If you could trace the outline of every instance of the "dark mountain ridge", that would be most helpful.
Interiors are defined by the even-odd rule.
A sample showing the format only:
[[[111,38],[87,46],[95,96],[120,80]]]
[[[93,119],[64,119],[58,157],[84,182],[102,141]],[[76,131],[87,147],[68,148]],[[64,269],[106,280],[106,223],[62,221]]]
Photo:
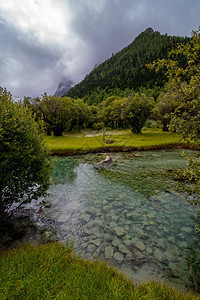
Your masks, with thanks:
[[[161,35],[158,31],[154,31],[152,28],[148,28],[136,37],[134,41],[101,64],[92,71],[78,84],[77,84],[66,93],[66,95],[75,98],[83,98],[88,104],[97,104],[103,100],[110,92],[114,95],[120,91],[131,90],[137,91],[142,87],[148,89],[152,89],[156,87],[163,87],[166,81],[166,78],[163,72],[155,73],[155,71],[151,70],[146,67],[146,64],[150,63],[159,58],[167,58],[169,52],[172,48],[176,47],[178,43],[184,43],[188,41],[189,37],[168,36],[167,34]],[[98,98],[93,96],[99,93],[102,94],[102,91],[105,95],[105,97]]]

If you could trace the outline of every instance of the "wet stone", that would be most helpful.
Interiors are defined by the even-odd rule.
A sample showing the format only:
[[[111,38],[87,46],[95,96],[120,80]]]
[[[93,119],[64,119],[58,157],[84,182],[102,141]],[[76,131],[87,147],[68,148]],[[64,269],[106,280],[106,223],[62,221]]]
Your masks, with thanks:
[[[104,232],[109,233],[107,234],[112,234],[113,233],[110,227],[106,226],[105,228],[104,226]]]
[[[146,250],[145,249],[145,246],[143,242],[141,241],[137,241],[134,245],[135,247],[142,251]]]
[[[80,217],[87,223],[89,222],[91,216],[88,214],[84,214]]]
[[[114,247],[118,247],[121,243],[121,240],[115,237],[112,242],[112,244]]]
[[[131,253],[130,252],[124,244],[120,244],[118,247],[120,252],[124,253],[125,254]]]
[[[179,241],[179,246],[182,248],[187,248],[188,246],[187,242],[183,241],[181,241],[180,243]]]
[[[188,233],[192,232],[192,228],[188,227],[183,227],[182,226],[181,231]]]
[[[117,236],[121,237],[125,235],[125,233],[124,229],[118,226],[114,228],[114,232],[115,232]]]
[[[95,223],[94,225],[94,221],[90,221],[89,223],[85,225],[89,230],[90,228],[94,227]]]
[[[104,236],[105,241],[110,242],[113,240],[113,237],[110,235],[106,233]]]
[[[89,252],[92,252],[96,251],[97,248],[98,247],[93,244],[89,244],[87,248],[88,253]]]
[[[114,253],[114,257],[117,263],[121,264],[122,263],[124,259],[124,255],[122,253],[116,252]]]
[[[109,259],[111,259],[113,257],[114,249],[112,246],[109,246],[105,248],[105,257]]]
[[[99,246],[101,244],[101,240],[97,239],[93,240],[92,239],[92,243],[96,246]]]
[[[124,241],[123,241],[126,246],[129,247],[132,243],[132,241],[128,239],[124,239]]]
[[[159,260],[159,261],[163,261],[165,258],[164,254],[157,248],[156,248],[154,252],[154,254],[155,258]]]
[[[91,233],[96,237],[100,238],[102,235],[100,231],[99,232],[98,228],[94,227],[96,228],[91,229]]]
[[[110,221],[110,227],[113,228],[117,226],[117,223],[116,223],[112,221],[111,223]]]

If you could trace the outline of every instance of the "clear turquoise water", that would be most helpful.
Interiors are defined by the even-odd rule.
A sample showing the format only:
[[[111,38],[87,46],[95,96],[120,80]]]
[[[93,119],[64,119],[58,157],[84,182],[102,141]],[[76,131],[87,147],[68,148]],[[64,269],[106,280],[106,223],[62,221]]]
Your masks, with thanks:
[[[76,251],[86,258],[104,260],[120,269],[129,277],[137,281],[149,280],[151,278],[158,280],[163,280],[174,285],[190,287],[190,275],[185,259],[189,249],[197,239],[194,227],[197,221],[194,209],[185,199],[184,195],[176,191],[176,183],[173,179],[173,171],[186,166],[186,161],[181,155],[182,151],[154,151],[131,153],[110,154],[114,163],[105,170],[95,167],[106,155],[104,154],[58,158],[57,163],[52,174],[53,183],[49,191],[49,195],[46,200],[49,205],[43,212],[43,218],[53,223],[57,231],[58,239],[64,242],[70,240],[74,241]]]

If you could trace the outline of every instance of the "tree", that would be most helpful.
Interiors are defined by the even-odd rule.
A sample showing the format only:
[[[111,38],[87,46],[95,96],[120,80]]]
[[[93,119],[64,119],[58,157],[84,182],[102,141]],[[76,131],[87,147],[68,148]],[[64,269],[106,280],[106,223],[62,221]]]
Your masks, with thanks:
[[[46,94],[44,94],[42,100],[39,105],[39,109],[40,109],[43,115],[44,120],[48,127],[53,132],[55,136],[61,136],[63,132],[63,131],[68,130],[70,129],[71,123],[75,116],[74,113],[74,105],[72,99],[68,97],[64,97],[60,98],[55,96],[49,96]]]
[[[140,133],[142,129],[142,128],[149,117],[152,109],[154,105],[154,101],[153,98],[149,98],[144,94],[141,94],[137,93],[131,97],[125,98],[123,116],[124,120],[128,120],[126,121],[130,124],[133,133]]]
[[[92,117],[91,110],[90,112],[90,107],[85,103],[84,103],[82,99],[77,99],[73,101],[74,107],[74,117],[72,122],[71,125],[70,129],[71,129],[75,128],[80,130],[82,128],[86,128],[90,122]]]
[[[11,94],[4,89],[0,88],[0,210],[1,214],[15,202],[27,202],[42,196],[46,191],[49,186],[49,180],[51,168],[51,162],[49,154],[43,142],[43,132],[42,123],[38,124],[34,119],[32,113],[28,108],[23,106],[20,102],[13,102]]]
[[[171,119],[171,115],[180,104],[180,97],[179,93],[168,88],[168,91],[164,93],[163,91],[159,96],[157,100],[157,102],[153,110],[152,111],[151,118],[155,120],[160,120],[162,124],[163,128],[163,131],[169,131],[169,126]]]
[[[183,139],[200,141],[200,30],[192,33],[191,40],[185,44],[179,44],[177,48],[170,51],[168,55],[168,59],[159,60],[150,65],[151,68],[155,68],[157,70],[164,69],[168,78],[167,92],[168,99],[172,98],[173,94],[176,94],[176,99],[178,99],[177,106],[173,113],[171,115],[170,130],[183,134]]]

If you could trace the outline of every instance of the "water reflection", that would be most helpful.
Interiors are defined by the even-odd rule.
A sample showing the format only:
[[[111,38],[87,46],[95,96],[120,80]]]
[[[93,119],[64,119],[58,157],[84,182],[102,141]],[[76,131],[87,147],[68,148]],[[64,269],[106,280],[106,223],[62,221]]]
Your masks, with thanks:
[[[116,163],[106,170],[96,169],[96,165],[105,155],[93,155],[59,158],[56,166],[52,174],[52,178],[56,184],[52,185],[49,191],[48,202],[51,206],[43,211],[43,217],[48,220],[53,220],[60,240],[65,241],[69,238],[74,239],[77,252],[81,252],[83,257],[90,259],[100,259],[105,260],[123,270],[127,275],[135,280],[147,280],[151,278],[159,279],[185,286],[190,286],[190,274],[185,259],[187,251],[197,239],[194,227],[196,217],[193,207],[186,202],[184,196],[176,191],[176,187],[172,177],[173,170],[185,167],[186,163],[180,151],[154,151],[137,154],[111,154]]]

